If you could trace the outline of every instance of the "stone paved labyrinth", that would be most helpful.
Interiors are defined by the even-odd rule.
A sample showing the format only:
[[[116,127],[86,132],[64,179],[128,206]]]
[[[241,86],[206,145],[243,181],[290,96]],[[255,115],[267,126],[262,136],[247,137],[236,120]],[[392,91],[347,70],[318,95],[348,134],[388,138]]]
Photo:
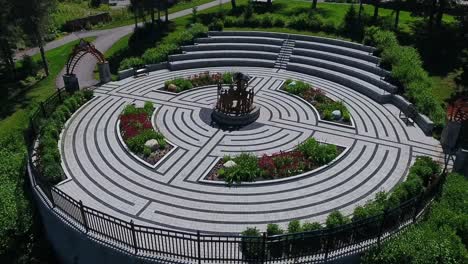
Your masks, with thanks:
[[[354,207],[373,198],[376,192],[390,189],[405,177],[407,169],[417,155],[427,155],[437,158],[442,154],[438,142],[424,135],[418,127],[406,126],[398,117],[399,110],[391,104],[378,104],[367,97],[346,87],[321,79],[298,73],[261,68],[223,68],[174,71],[163,70],[150,73],[148,77],[131,78],[106,85],[96,90],[96,97],[73,116],[62,136],[62,153],[65,170],[69,179],[59,185],[60,189],[87,205],[112,215],[143,224],[176,229],[221,232],[237,232],[254,225],[263,228],[267,223],[274,222],[284,224],[293,219],[323,221],[330,211],[338,209],[347,214],[351,213]],[[201,180],[222,155],[244,152],[271,153],[290,149],[311,136],[323,141],[347,147],[346,153],[328,167],[297,178],[277,182],[248,184],[238,187],[227,187],[223,184]],[[252,82],[257,94],[256,101],[262,108],[261,116],[256,122],[237,131],[226,131],[210,126],[209,112],[216,99],[216,87],[210,87],[190,90],[179,95],[161,91],[165,80],[206,71],[240,71],[248,73],[254,78]],[[125,105],[133,102],[140,103],[151,101],[158,107],[152,121],[176,148],[154,167],[146,165],[129,154],[119,140],[117,123],[119,115]],[[286,78],[300,79],[326,91],[331,98],[344,101],[352,115],[354,126],[339,126],[320,120],[312,106],[298,98],[278,90]]]

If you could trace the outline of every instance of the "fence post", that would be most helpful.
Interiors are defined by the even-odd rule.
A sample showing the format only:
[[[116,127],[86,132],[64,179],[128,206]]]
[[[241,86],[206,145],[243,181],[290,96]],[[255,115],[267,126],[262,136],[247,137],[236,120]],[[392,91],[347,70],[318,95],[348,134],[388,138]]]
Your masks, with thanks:
[[[85,228],[87,234],[89,230],[89,229],[85,213],[83,204],[81,200],[80,199],[79,204],[80,208],[81,216],[83,220],[83,224]]]
[[[386,210],[385,208],[383,215],[382,221],[380,226],[379,228],[379,232],[377,242],[378,247],[380,247],[381,238],[383,231],[384,226],[388,212],[387,208]]]
[[[137,242],[135,228],[133,220],[130,221],[132,235],[134,247],[135,253],[136,254],[138,253]]]
[[[40,106],[41,110],[42,113],[44,118],[47,118],[47,114],[45,109],[44,102],[40,102]]]
[[[198,264],[201,264],[201,245],[200,236],[200,232],[201,231],[197,230],[197,243],[198,259]]]
[[[266,237],[266,232],[263,232],[262,241],[262,256],[261,263],[264,263],[266,259],[266,241],[267,235]]]
[[[328,261],[330,239],[330,232],[327,232],[325,237],[326,237],[325,242],[325,263],[329,262]]]
[[[417,218],[418,212],[419,214],[419,209],[421,205],[422,201],[422,197],[423,193],[419,194],[421,195],[418,195],[416,200],[414,204],[414,208],[413,223],[415,223]]]

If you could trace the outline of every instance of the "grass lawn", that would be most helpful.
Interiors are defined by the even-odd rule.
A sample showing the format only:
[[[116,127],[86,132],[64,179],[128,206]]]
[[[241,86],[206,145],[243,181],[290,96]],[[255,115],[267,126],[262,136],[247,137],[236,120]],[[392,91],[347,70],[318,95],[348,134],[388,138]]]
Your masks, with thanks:
[[[112,9],[110,12],[113,19],[110,23],[103,24],[95,26],[94,29],[109,29],[117,27],[125,26],[134,24],[134,15],[125,8],[121,9]],[[180,2],[173,6],[169,8],[169,14],[171,14],[182,10],[189,9],[195,6],[215,1],[216,0],[191,0],[185,1]],[[148,15],[145,17],[146,21],[150,21],[151,17]],[[165,13],[161,11],[161,17],[164,17]],[[139,17],[139,23],[141,20]],[[157,13],[155,16],[157,17]]]
[[[44,100],[56,91],[55,82],[58,75],[63,68],[73,47],[79,42],[77,41],[71,42],[65,45],[46,52],[46,56],[49,62],[50,74],[48,77],[43,79],[15,98],[7,100],[0,100],[1,105],[9,104],[7,107],[10,114],[6,116],[2,116],[0,120],[0,138],[2,138],[9,133],[18,133],[27,126],[29,115],[31,110],[37,107],[38,103]],[[38,54],[32,58],[39,61],[40,55]],[[87,38],[86,40],[90,41],[94,40],[94,38]]]

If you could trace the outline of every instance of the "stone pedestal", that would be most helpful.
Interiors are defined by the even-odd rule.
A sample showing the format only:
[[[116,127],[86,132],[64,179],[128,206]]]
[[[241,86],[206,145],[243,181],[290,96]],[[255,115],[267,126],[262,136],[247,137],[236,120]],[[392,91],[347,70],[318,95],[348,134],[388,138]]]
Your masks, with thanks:
[[[99,73],[100,81],[102,84],[107,83],[111,81],[111,74],[109,66],[109,64],[107,61],[103,63],[98,63],[98,69]]]
[[[72,93],[79,90],[79,84],[78,79],[75,74],[65,74],[64,76],[63,74],[63,79],[66,91],[69,93]]]
[[[229,127],[239,127],[247,125],[257,120],[260,114],[260,106],[254,105],[253,110],[248,113],[240,115],[229,114],[214,110],[213,111],[211,115],[212,119],[212,121],[220,126]]]
[[[455,162],[453,168],[453,172],[456,172],[461,174],[465,176],[466,177],[468,177],[468,149],[459,149],[456,154]]]

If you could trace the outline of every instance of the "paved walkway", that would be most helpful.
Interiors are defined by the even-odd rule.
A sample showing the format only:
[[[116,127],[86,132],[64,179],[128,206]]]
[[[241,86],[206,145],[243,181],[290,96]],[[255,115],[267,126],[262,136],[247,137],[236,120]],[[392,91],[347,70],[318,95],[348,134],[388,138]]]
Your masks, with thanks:
[[[341,85],[315,77],[290,71],[264,68],[221,67],[175,71],[162,70],[150,73],[148,77],[130,78],[104,85],[96,90],[96,97],[73,116],[63,134],[61,148],[64,167],[69,180],[59,185],[60,189],[89,206],[126,220],[134,219],[136,223],[183,230],[200,230],[210,232],[240,232],[250,225],[264,229],[267,223],[276,222],[286,227],[288,221],[295,219],[323,222],[330,211],[338,209],[349,215],[357,205],[362,205],[380,191],[389,191],[404,178],[411,163],[418,155],[426,155],[437,159],[441,157],[441,149],[437,141],[424,135],[418,127],[406,126],[398,117],[399,110],[391,104],[381,105],[355,91]],[[312,172],[291,180],[265,184],[256,183],[238,187],[227,187],[222,184],[202,180],[207,171],[225,154],[233,154],[248,151],[258,154],[269,153],[290,149],[310,136],[322,141],[344,146],[347,150],[343,157],[323,170]],[[252,84],[257,91],[256,102],[262,107],[260,120],[238,131],[225,131],[209,126],[209,112],[216,99],[216,87],[192,90],[179,94],[172,94],[160,90],[166,80],[205,71],[245,71],[255,78]],[[129,154],[119,139],[117,124],[119,115],[126,104],[135,102],[141,104],[145,101],[151,101],[158,107],[153,122],[176,148],[154,167],[147,166]],[[303,80],[323,90],[335,100],[343,100],[351,113],[355,127],[338,126],[321,120],[312,106],[298,98],[277,90],[287,78]]]
[[[134,24],[126,26],[104,30],[99,30],[75,32],[60,39],[47,43],[45,47],[45,51],[59,47],[63,45],[81,38],[92,37],[96,37],[95,41],[93,42],[97,49],[104,53],[117,41],[121,38],[131,33],[134,28]],[[81,87],[93,86],[99,82],[94,77],[94,71],[97,61],[92,55],[87,55],[82,58],[80,62],[75,69],[75,74],[77,75]],[[230,0],[217,0],[198,6],[198,11],[204,10],[219,5],[220,2],[225,3],[230,2]],[[188,15],[192,13],[192,8],[169,14],[169,18],[170,20]],[[39,51],[38,47],[24,51],[18,53],[14,56],[17,60],[26,54],[30,56],[37,54]],[[66,72],[64,68],[57,77],[56,82],[56,87],[63,87],[62,75]]]

